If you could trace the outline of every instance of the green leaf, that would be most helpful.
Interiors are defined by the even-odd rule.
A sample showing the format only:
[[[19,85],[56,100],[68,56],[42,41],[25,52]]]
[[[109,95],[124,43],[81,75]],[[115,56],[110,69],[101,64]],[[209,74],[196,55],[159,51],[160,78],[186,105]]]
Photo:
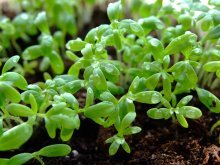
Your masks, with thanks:
[[[162,108],[157,109],[159,108],[151,108],[153,109],[149,109],[147,112],[147,114],[150,118],[155,119],[168,119],[172,116],[173,112],[170,110],[172,109]]]
[[[169,101],[171,100],[172,91],[171,90],[171,82],[168,76],[168,74],[162,74],[162,80],[163,90],[164,98]]]
[[[94,100],[94,93],[92,89],[93,88],[88,87],[87,89],[86,102],[85,107],[87,107],[93,104]]]
[[[37,152],[40,156],[49,157],[57,157],[64,156],[68,155],[71,151],[71,147],[69,145],[63,144],[53,144],[55,145],[50,145],[43,148]]]
[[[9,165],[20,165],[24,164],[30,160],[30,159],[34,158],[32,154],[30,153],[20,153],[22,154],[18,154],[10,158],[8,162]]]
[[[79,57],[77,55],[70,51],[66,51],[66,54],[70,60],[75,61],[79,59]]]
[[[161,73],[157,73],[155,74],[154,74],[147,78],[145,82],[146,86],[148,90],[155,90],[155,89],[157,86],[160,79]]]
[[[4,132],[3,123],[3,117],[1,117],[0,120],[0,135]]]
[[[40,64],[39,68],[41,72],[45,72],[49,69],[50,65],[50,61],[49,57],[45,56],[47,57],[44,56]]]
[[[188,61],[180,61],[173,65],[169,70],[170,71],[171,71],[174,78],[177,82],[178,82],[174,90],[175,95],[176,94],[188,91],[190,89],[192,89],[196,87],[197,86],[198,78],[196,73],[194,69]]]
[[[136,35],[140,37],[143,37],[144,35],[144,30],[141,25],[136,22],[132,23],[131,22],[130,27],[132,32]]]
[[[119,2],[109,3],[107,10],[107,14],[110,21],[117,20],[121,18],[123,10],[122,12],[122,6],[120,1],[117,1]]]
[[[60,74],[63,73],[64,69],[64,64],[62,58],[55,52],[51,52],[53,53],[49,56],[50,62],[50,64],[53,70],[56,74]]]
[[[207,63],[203,66],[203,69],[208,72],[217,72],[215,71],[220,70],[220,61],[211,61]]]
[[[73,134],[73,129],[66,129],[62,128],[61,131],[60,136],[62,141],[66,141],[70,140]]]
[[[132,152],[131,151],[129,146],[127,142],[126,141],[122,144],[122,148],[128,153]]]
[[[113,103],[105,101],[102,102],[97,104],[89,107],[85,109],[85,113],[84,111],[85,116],[90,118],[93,119],[93,118],[106,117],[108,116],[115,111],[115,105]]]
[[[159,30],[163,29],[164,25],[160,19],[154,16],[149,16],[151,17],[143,18],[139,19],[138,22],[142,27],[144,29],[145,33],[146,34],[147,34],[153,30],[159,29]]]
[[[38,105],[36,100],[33,94],[31,94],[29,95],[29,99],[31,107],[31,108],[34,114],[36,114],[38,110]]]
[[[187,118],[196,119],[200,118],[202,115],[202,114],[201,110],[195,107],[191,106],[183,106],[185,107],[181,107],[179,110],[179,113],[185,117]]]
[[[50,118],[52,122],[56,123],[60,123],[57,125],[60,126],[62,128],[68,129],[72,129],[72,131],[75,127],[74,118],[70,116],[72,116],[71,111],[73,113],[75,112],[69,109],[71,112],[69,113],[70,112],[65,112],[65,113],[64,115],[63,111],[66,111],[66,107],[64,110],[59,113],[61,114],[57,114],[49,117]]]
[[[9,159],[4,158],[0,158],[0,164],[3,165],[8,165]]]
[[[219,113],[220,111],[220,101],[215,95],[208,91],[204,89],[198,88],[196,88],[197,94],[199,98],[200,101],[211,111],[215,113]]]
[[[110,145],[109,150],[109,155],[112,156],[116,154],[119,148],[120,144],[119,144],[115,141]]]
[[[142,91],[146,88],[145,85],[145,78],[139,78],[137,75],[132,82],[129,88],[129,92],[136,93]]]
[[[53,121],[48,118],[44,118],[45,120],[45,127],[50,138],[53,138],[51,139],[55,138],[56,134],[57,125],[56,124],[58,123],[51,122]]]
[[[66,103],[62,102],[60,103],[55,105],[51,108],[50,108],[46,114],[47,118],[48,117],[55,115],[60,114],[66,106]]]
[[[118,102],[114,95],[113,95],[109,92],[107,91],[100,94],[100,99],[103,101],[108,101],[114,103],[112,104],[117,104]]]
[[[121,124],[121,131],[122,131],[129,126],[130,126],[131,123],[135,120],[136,114],[135,112],[128,112],[130,113],[126,114],[124,118],[122,119]]]
[[[43,33],[50,34],[48,23],[46,15],[46,12],[44,11],[39,13],[38,14],[36,18],[34,23],[35,23],[39,30]]]
[[[206,37],[205,35],[205,39],[211,40],[212,39],[219,39],[220,35],[220,24],[216,26],[209,30],[208,34],[207,35]]]
[[[182,14],[178,17],[178,21],[181,25],[182,24],[184,30],[189,30],[191,27],[192,21],[192,17],[190,15],[186,14]]]
[[[2,74],[3,74],[11,69],[16,66],[18,61],[19,61],[20,57],[17,55],[15,56],[14,56],[8,59],[4,65],[2,69]]]
[[[120,125],[123,118],[130,112],[135,112],[135,106],[132,100],[128,98],[122,98],[124,99],[120,99],[118,104],[118,108],[119,112],[118,111],[119,115],[119,121],[115,123],[115,126],[118,131],[120,129]]]
[[[31,46],[25,49],[23,53],[22,54],[23,59],[26,60],[33,60],[38,58],[45,55],[44,54],[44,53],[40,45],[34,45],[32,46]]]
[[[203,31],[208,31],[213,22],[213,19],[211,15],[209,14],[206,15],[206,16],[202,18],[201,27]]]
[[[11,101],[16,103],[20,101],[21,99],[20,93],[15,89],[7,83],[5,82],[0,82],[0,89],[2,93],[3,93],[5,97],[9,99]]]
[[[47,34],[43,34],[41,37],[41,41],[40,42],[41,48],[45,55],[46,57],[47,55],[47,54],[52,52],[53,50],[53,46],[54,42],[53,41],[53,37],[52,36]]]
[[[133,97],[135,101],[142,103],[152,104],[156,104],[160,102],[162,97],[160,93],[155,91],[142,91],[144,92],[140,92],[133,95],[135,96]]]
[[[176,114],[177,119],[178,121],[181,125],[182,126],[185,128],[188,128],[188,124],[184,116],[180,114]]]
[[[191,95],[187,95],[189,96],[186,96],[180,100],[178,104],[177,103],[177,107],[181,107],[186,105],[192,100],[193,96]]]
[[[160,40],[156,39],[157,38],[153,38],[149,40],[150,47],[154,58],[156,61],[162,62],[164,56],[163,52],[164,48],[163,45]]]
[[[18,149],[22,145],[31,137],[33,130],[32,126],[26,123],[22,123],[22,124],[16,126],[6,131],[1,135],[0,136],[0,151],[6,151],[14,149]]]
[[[63,90],[66,92],[74,94],[75,93],[81,89],[83,84],[83,80],[74,80],[72,81],[67,83],[63,86]]]
[[[165,107],[169,109],[172,108],[171,104],[168,102],[170,101],[168,101],[164,98],[161,99],[161,104]],[[175,103],[174,105],[176,105]],[[173,100],[172,99],[172,101],[173,101]]]
[[[68,41],[67,45],[66,43],[66,48],[71,50],[74,51],[80,51],[86,46],[86,42],[81,40],[80,38],[75,39],[77,40],[72,40]]]
[[[14,86],[20,89],[25,90],[26,90],[28,85],[26,79],[21,75],[15,72],[8,72],[6,73],[5,73],[1,76],[0,81],[4,81],[11,82],[13,86]]]
[[[29,107],[28,107],[24,105],[15,103],[13,103],[9,104],[6,108],[6,112],[7,111],[14,116],[24,117],[28,117],[35,114],[34,113]]]
[[[116,84],[113,83],[108,81],[107,83],[108,89],[113,95],[119,95],[123,93],[124,93],[124,88],[121,87],[116,85]]]
[[[104,75],[109,81],[116,82],[119,80],[120,72],[116,66],[110,63],[105,62],[101,62],[103,63],[100,63],[100,68],[102,71]]]
[[[92,44],[88,44],[88,42],[83,49],[82,48],[81,52],[85,59],[91,59],[94,55],[93,51]]]
[[[97,34],[96,33],[98,28],[93,28],[95,29],[91,29],[87,34],[85,38],[85,41],[89,43],[95,43],[95,42],[97,38]],[[101,25],[98,27],[102,26],[104,25]]]
[[[170,63],[170,57],[171,56],[167,55],[165,57],[164,55],[163,62],[163,68],[166,69],[169,67]]]
[[[4,18],[6,19],[1,19],[0,23],[0,27],[3,31],[4,29],[4,33],[7,35],[5,36],[10,36],[15,35],[16,30],[14,25],[10,23],[8,18]]]
[[[104,75],[100,68],[95,68],[93,71],[92,79],[93,79],[94,86],[95,86],[97,90],[102,91],[106,91],[108,89],[106,80]]]
[[[66,101],[66,103],[70,106],[75,109],[79,109],[79,102],[77,100],[72,94],[68,93],[64,92],[66,93],[61,94],[61,98],[62,96]]]
[[[140,127],[134,126],[133,127],[129,127],[124,130],[123,131],[123,135],[129,135],[139,133],[142,129]]]
[[[165,55],[170,54],[176,54],[182,52],[190,47],[194,44],[196,43],[197,37],[196,35],[188,31],[186,33],[178,37],[171,41],[167,47],[165,48],[164,53]]]
[[[122,43],[121,39],[122,41],[120,34],[118,30],[113,30],[114,44],[115,42],[116,47],[118,50],[122,49]]]

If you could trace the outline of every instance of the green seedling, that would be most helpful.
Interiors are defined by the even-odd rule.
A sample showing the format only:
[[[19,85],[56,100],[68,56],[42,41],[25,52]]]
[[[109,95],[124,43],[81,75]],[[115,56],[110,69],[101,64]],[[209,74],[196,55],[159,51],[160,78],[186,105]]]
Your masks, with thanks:
[[[191,95],[187,95],[189,96],[186,96],[179,101],[175,107],[172,107],[169,102],[165,99],[162,99],[161,102],[164,107],[165,105],[165,108],[154,108],[150,109],[147,111],[147,115],[151,118],[156,119],[167,119],[171,118],[171,117],[175,119],[176,118],[177,120],[183,127],[188,128],[188,124],[186,118],[195,119],[201,118],[202,114],[201,110],[195,107],[191,106],[187,106],[187,105],[191,100],[193,96]]]
[[[59,157],[68,155],[71,151],[71,149],[68,145],[64,144],[53,144],[55,145],[50,145],[43,148],[38,151],[31,153],[24,153],[18,154],[14,156],[9,159],[4,158],[0,158],[0,163],[3,165],[21,165],[26,163],[32,159],[36,159],[43,165],[45,164],[41,158],[42,157]]]

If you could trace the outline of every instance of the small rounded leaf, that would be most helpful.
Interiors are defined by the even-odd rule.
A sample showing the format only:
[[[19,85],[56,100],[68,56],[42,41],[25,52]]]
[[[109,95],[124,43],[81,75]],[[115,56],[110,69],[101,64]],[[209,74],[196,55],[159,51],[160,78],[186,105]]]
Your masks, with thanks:
[[[129,126],[130,126],[131,123],[135,120],[136,114],[135,112],[129,112],[129,114],[128,112],[122,120],[121,123],[121,130],[123,130]]]
[[[29,160],[33,158],[33,155],[30,153],[20,153],[22,154],[18,154],[10,158],[8,164],[11,165],[20,165],[24,164],[29,161]]]
[[[202,114],[201,110],[195,107],[189,106],[185,106],[179,109],[180,115],[181,113],[184,117],[193,119],[197,119],[201,117],[202,115]]]
[[[188,124],[184,116],[180,114],[176,114],[177,119],[178,121],[181,125],[182,126],[185,128],[188,128]]]
[[[21,75],[15,72],[9,72],[5,73],[1,76],[0,81],[7,81],[12,83],[12,85],[20,89],[25,90],[26,90],[26,89],[28,85],[28,84],[24,77]]]
[[[6,131],[1,135],[0,136],[0,151],[6,151],[14,149],[17,149],[22,145],[31,137],[33,130],[32,126],[26,123],[22,123],[22,124],[16,126]]]
[[[8,71],[17,65],[17,61],[18,62],[20,58],[17,54],[16,56],[14,56],[8,59],[4,65],[2,70],[2,74]]]
[[[107,11],[108,18],[110,19],[110,21],[121,19],[120,18],[122,14],[122,6],[120,1],[112,3],[111,2],[108,6]]]
[[[46,13],[47,12],[40,12],[37,16],[35,20],[35,23],[41,32],[44,33],[49,34],[50,33],[49,29],[48,24]]]
[[[86,42],[83,41],[79,38],[75,39],[77,40],[71,40],[66,44],[66,48],[71,50],[74,51],[80,51],[86,46]]]
[[[91,106],[87,108],[86,108],[84,113],[86,117],[93,118],[105,117],[109,116],[113,111],[114,113],[115,107],[115,105],[114,104],[110,102],[105,101],[100,103],[99,103],[95,105]]]
[[[120,144],[119,144],[115,141],[110,145],[109,150],[109,155],[111,155],[111,156],[116,154],[119,148]]]
[[[164,108],[158,108],[160,109],[156,108],[151,108],[153,109],[149,109],[147,112],[147,114],[150,118],[155,119],[166,119],[170,118],[173,113],[170,109]]]
[[[86,100],[86,104],[85,107],[87,107],[91,105],[92,105],[92,104],[94,100],[94,93],[92,89],[93,88],[88,87],[87,92]]]
[[[207,63],[203,66],[203,68],[204,70],[210,72],[214,72],[218,70],[220,70],[220,61],[211,61]]]
[[[13,103],[9,104],[6,108],[6,112],[7,111],[14,116],[27,117],[32,116],[30,115],[34,115],[34,112],[28,107],[24,105],[15,103]]]
[[[122,144],[122,148],[128,153],[132,152],[131,151],[129,146],[127,142],[126,141]]]
[[[186,105],[187,104],[192,100],[193,96],[191,95],[187,96],[185,96],[185,97],[181,99],[177,105],[177,107],[181,107]]]
[[[140,127],[134,126],[133,127],[129,127],[127,128],[123,131],[123,135],[129,135],[139,133],[142,129]]]
[[[21,96],[19,92],[14,88],[12,86],[5,82],[0,82],[0,89],[2,93],[3,93],[5,97],[9,99],[11,101],[16,103],[20,101],[21,100]]]
[[[103,73],[100,68],[95,68],[93,72],[93,75],[92,75],[94,86],[95,86],[97,90],[102,91],[106,91],[108,87],[107,86],[106,78],[105,77]]]
[[[49,157],[57,157],[64,156],[68,155],[71,151],[71,147],[69,145],[63,144],[53,144],[55,145],[50,145],[43,148],[37,152],[40,156]]]
[[[160,102],[162,97],[162,96],[159,92],[153,91],[145,91],[141,92],[134,94],[134,100],[141,103],[154,104],[156,104]]]

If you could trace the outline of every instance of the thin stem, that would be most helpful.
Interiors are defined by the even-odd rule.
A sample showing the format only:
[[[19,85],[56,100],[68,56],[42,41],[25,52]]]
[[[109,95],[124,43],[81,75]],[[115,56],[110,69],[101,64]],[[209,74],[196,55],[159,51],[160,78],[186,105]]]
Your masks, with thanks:
[[[214,75],[214,73],[211,73],[209,76],[207,85],[210,87],[213,81],[212,82]]]
[[[35,157],[35,159],[37,159],[40,163],[41,165],[45,165],[45,164],[39,156]]]
[[[15,39],[13,37],[12,42],[12,44],[16,50],[18,54],[21,54],[22,52],[21,48],[17,43]]]

